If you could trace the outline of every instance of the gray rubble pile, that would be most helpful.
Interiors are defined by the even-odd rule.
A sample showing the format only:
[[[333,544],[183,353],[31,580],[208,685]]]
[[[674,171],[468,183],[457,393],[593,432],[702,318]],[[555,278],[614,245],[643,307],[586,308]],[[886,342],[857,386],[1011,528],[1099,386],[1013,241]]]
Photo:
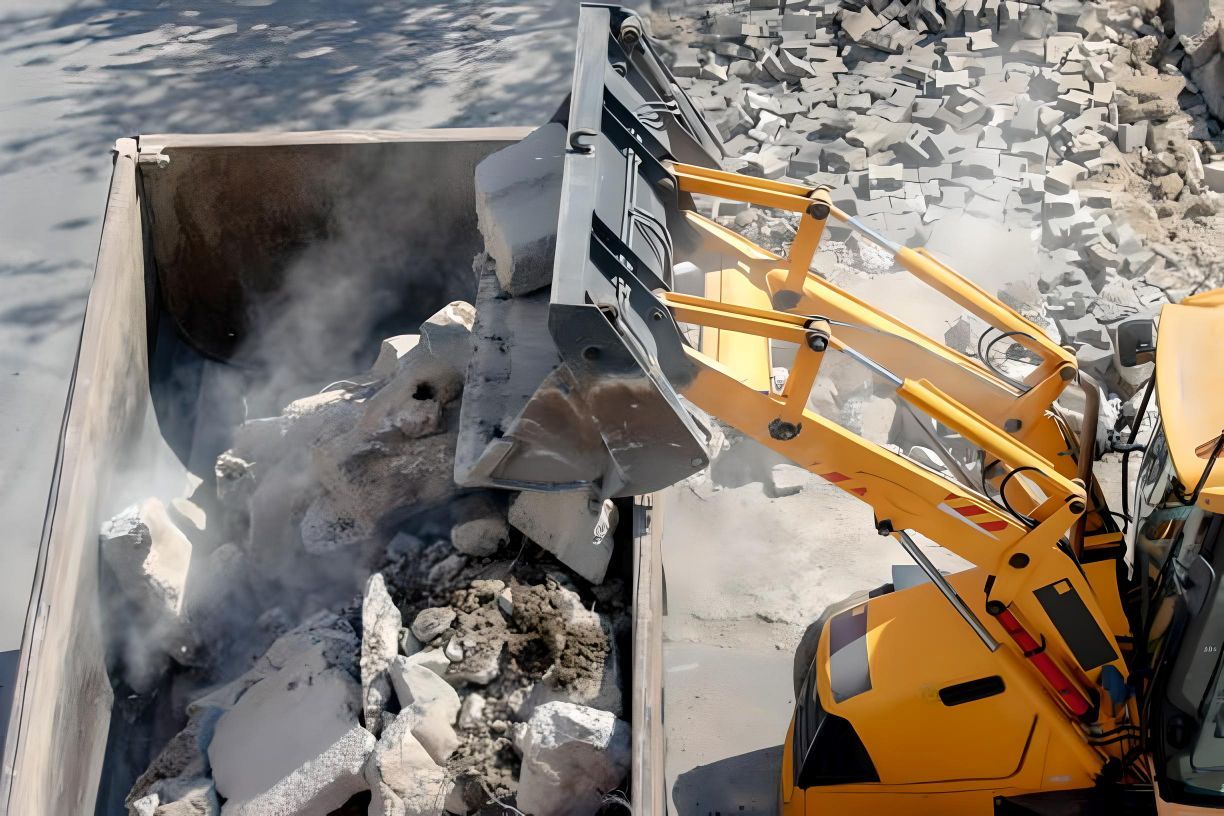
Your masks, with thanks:
[[[624,682],[618,641],[629,637],[625,587],[618,578],[581,590],[582,577],[548,555],[600,530],[610,551],[616,508],[566,496],[538,508],[525,493],[460,489],[453,478],[458,423],[475,317],[472,305],[451,303],[423,324],[420,333],[386,339],[371,370],[292,403],[277,417],[250,420],[235,431],[232,447],[218,458],[214,482],[197,485],[192,501],[149,499],[125,509],[102,527],[99,545],[117,590],[109,618],[133,622],[118,631],[116,672],[138,694],[154,700],[167,689],[181,727],[132,787],[125,803],[131,816],[319,816],[362,813],[378,816],[497,813],[526,797],[535,816],[574,813],[573,802],[596,803],[620,785],[628,769]],[[535,713],[562,704],[576,731]],[[568,765],[549,751],[562,753],[586,759]],[[532,771],[521,776],[526,751]]]
[[[1118,326],[1195,290],[1224,283],[1224,216],[1217,215],[1224,191],[1224,143],[1216,114],[1224,102],[1217,0],[1183,0],[1171,3],[985,0],[753,0],[667,7],[654,15],[655,33],[673,55],[677,80],[719,131],[729,154],[723,167],[754,176],[828,186],[835,204],[873,229],[910,246],[926,245],[1075,350],[1082,368],[1103,383],[1108,397],[1130,399],[1144,372],[1125,369],[1114,348]],[[905,290],[890,289],[898,274],[884,254],[841,227],[832,226],[812,266],[818,273],[877,304],[899,305]],[[795,237],[796,218],[731,202],[699,201],[717,221],[778,252]],[[975,355],[984,325],[946,304],[934,308],[943,322],[926,329],[950,345]],[[825,400],[845,415],[846,394],[830,386]],[[1006,368],[1015,349],[1005,342],[995,347]]]

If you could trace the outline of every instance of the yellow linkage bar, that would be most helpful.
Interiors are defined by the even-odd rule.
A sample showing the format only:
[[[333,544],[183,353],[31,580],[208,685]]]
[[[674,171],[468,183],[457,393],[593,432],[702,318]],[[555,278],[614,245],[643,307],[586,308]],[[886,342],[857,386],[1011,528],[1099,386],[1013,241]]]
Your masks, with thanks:
[[[790,262],[783,290],[799,295],[828,215],[850,226],[890,253],[899,264],[916,277],[1001,332],[1010,333],[1019,344],[1039,355],[1044,362],[1033,378],[1043,378],[1053,374],[1062,364],[1075,364],[1075,357],[1045,335],[1042,329],[930,255],[926,250],[901,246],[880,235],[832,204],[825,189],[765,179],[750,178],[740,174],[678,163],[669,166],[682,191],[713,196],[803,214],[797,235],[791,247]]]

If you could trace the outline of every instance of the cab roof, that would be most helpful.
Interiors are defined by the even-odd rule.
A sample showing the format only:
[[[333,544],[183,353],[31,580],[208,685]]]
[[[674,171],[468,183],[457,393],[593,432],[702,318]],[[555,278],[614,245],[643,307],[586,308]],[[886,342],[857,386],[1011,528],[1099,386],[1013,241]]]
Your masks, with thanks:
[[[1201,455],[1196,450],[1211,442],[1224,431],[1224,329],[1224,289],[1216,289],[1186,298],[1180,303],[1163,306],[1160,317],[1156,356],[1156,394],[1166,439],[1178,479],[1188,491],[1196,486],[1207,464],[1209,452]],[[1212,470],[1206,488],[1224,488],[1224,463],[1218,463]]]

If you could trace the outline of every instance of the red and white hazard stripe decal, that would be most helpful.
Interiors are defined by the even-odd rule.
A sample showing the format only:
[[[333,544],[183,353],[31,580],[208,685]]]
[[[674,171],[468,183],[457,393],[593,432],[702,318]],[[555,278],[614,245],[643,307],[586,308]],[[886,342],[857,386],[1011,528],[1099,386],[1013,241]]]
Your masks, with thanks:
[[[862,483],[846,475],[836,471],[829,471],[831,472],[819,473],[819,475],[842,489],[861,497],[866,495],[867,489]]]
[[[943,502],[937,506],[940,510],[965,523],[979,528],[997,540],[996,533],[1007,529],[1009,525],[1007,521],[992,517],[991,513],[972,499],[968,499],[949,493]]]

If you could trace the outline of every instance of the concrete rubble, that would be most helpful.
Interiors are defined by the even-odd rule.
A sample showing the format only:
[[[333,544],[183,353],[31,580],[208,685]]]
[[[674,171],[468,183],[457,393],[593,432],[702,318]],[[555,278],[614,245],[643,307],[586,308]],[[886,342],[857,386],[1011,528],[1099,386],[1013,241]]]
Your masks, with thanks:
[[[1109,395],[1130,399],[1140,379],[1120,367],[1111,343],[1120,320],[1154,314],[1160,304],[1224,282],[1224,216],[1220,216],[1224,144],[1218,119],[1224,98],[1218,0],[1183,0],[1171,3],[952,2],[948,0],[829,0],[786,0],[778,4],[704,3],[697,10],[673,5],[654,15],[655,35],[668,51],[695,49],[697,64],[715,69],[677,78],[726,142],[725,170],[830,187],[834,203],[878,231],[911,246],[929,245],[945,225],[957,238],[935,251],[965,275],[1003,295],[1005,280],[966,260],[965,246],[1002,232],[1015,236],[1028,262],[1020,311],[1072,348]],[[877,251],[832,222],[812,268],[860,297],[872,278],[896,281],[901,272],[878,259]],[[729,210],[709,200],[698,202],[705,213],[770,249],[783,250],[795,234],[795,217],[764,210]],[[929,307],[931,336],[955,335],[955,346],[974,355],[984,325],[944,302]],[[813,402],[859,432],[857,400],[843,381],[822,403],[820,379]],[[999,363],[1016,352],[1005,341],[991,348]],[[902,447],[930,443],[895,437],[889,441]]]
[[[606,576],[617,517],[613,504],[568,497],[541,510],[545,523],[532,525],[511,508],[531,505],[514,491],[460,489],[454,482],[456,427],[471,350],[474,309],[452,302],[410,334],[386,339],[371,370],[289,404],[278,417],[249,420],[235,431],[232,448],[219,457],[213,484],[197,485],[190,501],[150,499],[127,508],[103,526],[99,544],[119,591],[115,615],[138,612],[149,628],[127,634],[118,672],[141,695],[171,683],[179,730],[136,781],[125,802],[129,814],[160,816],[327,816],[335,812],[395,815],[466,814],[516,801],[522,762],[513,737],[538,709],[559,701],[617,720],[625,706],[619,642],[628,643],[627,597],[621,579]],[[555,560],[580,542],[595,555],[576,571]],[[618,754],[608,767],[619,770],[619,785],[627,767]],[[152,654],[133,655],[133,644],[147,641]],[[591,732],[593,752],[606,734]]]
[[[556,214],[559,208],[566,135],[566,128],[558,123],[550,123],[539,128],[520,142],[498,152],[496,160],[483,160],[476,170],[477,215],[486,250],[495,265],[497,277],[504,291],[511,296],[525,295],[548,285],[552,278],[552,260],[556,242]]]

